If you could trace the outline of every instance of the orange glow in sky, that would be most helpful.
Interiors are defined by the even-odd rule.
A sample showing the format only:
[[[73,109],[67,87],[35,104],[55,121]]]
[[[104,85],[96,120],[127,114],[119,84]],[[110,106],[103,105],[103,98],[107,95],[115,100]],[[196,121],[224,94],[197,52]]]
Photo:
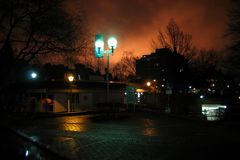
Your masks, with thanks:
[[[155,0],[82,0],[71,0],[69,2],[73,8],[80,5],[87,16],[89,28],[94,34],[103,33],[107,36],[114,35],[118,38],[118,47],[113,57],[111,57],[111,61],[114,62],[118,61],[124,51],[132,51],[135,55],[140,56],[144,54],[148,54],[153,51],[150,44],[152,39],[156,37],[158,28],[164,29],[170,19],[173,18],[179,26],[183,29],[185,33],[190,33],[192,36],[194,45],[199,49],[204,48],[215,49],[219,50],[224,48],[226,41],[223,37],[227,20],[227,10],[230,8],[231,0]]]

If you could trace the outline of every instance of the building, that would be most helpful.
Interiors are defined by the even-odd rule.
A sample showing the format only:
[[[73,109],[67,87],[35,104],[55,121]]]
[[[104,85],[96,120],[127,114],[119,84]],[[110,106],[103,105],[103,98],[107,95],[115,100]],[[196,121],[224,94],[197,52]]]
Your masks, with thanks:
[[[153,81],[153,80],[157,82],[157,86],[160,88],[181,89],[185,87],[186,87],[188,72],[188,62],[186,58],[185,58],[181,55],[177,53],[173,52],[167,48],[163,48],[159,49],[156,49],[156,51],[148,55],[143,55],[140,59],[136,61],[136,74],[138,79],[139,79],[143,82],[149,81]]]
[[[71,84],[63,81],[34,81],[30,82],[26,82],[13,84],[8,87],[4,89],[4,94],[1,95],[1,101],[3,104],[6,103],[11,111],[22,112],[29,112],[33,110],[36,112],[56,112],[75,111],[88,110],[94,107],[100,106],[99,104],[107,102],[107,86],[106,82],[96,81],[76,81]],[[125,84],[116,82],[110,82],[109,98],[111,103],[122,105],[124,101]]]

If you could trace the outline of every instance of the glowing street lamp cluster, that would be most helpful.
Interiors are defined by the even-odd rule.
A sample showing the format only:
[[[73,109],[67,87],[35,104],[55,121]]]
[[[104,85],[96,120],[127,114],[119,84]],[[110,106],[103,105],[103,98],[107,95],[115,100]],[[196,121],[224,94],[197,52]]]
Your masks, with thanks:
[[[110,53],[111,55],[117,47],[117,41],[115,37],[109,37],[107,41],[107,42],[109,49],[110,50],[105,50],[104,44],[105,45],[104,41],[104,37],[103,34],[97,34],[95,38],[95,54],[96,58],[103,58],[105,53],[106,55],[107,53],[107,57]]]
[[[107,71],[106,75],[107,87],[107,102],[109,102],[109,54],[113,54],[115,49],[116,49],[117,45],[117,41],[115,37],[110,37],[107,42],[108,44],[109,50],[104,50],[104,38],[103,34],[97,34],[95,38],[95,54],[96,58],[102,58],[104,57],[104,53],[107,54]]]

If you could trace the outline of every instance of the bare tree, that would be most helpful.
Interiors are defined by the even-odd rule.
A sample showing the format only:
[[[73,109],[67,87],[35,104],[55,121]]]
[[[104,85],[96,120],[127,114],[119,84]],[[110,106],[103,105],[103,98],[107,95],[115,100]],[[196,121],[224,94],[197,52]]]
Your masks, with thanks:
[[[29,63],[35,58],[39,56],[43,56],[55,54],[72,53],[76,51],[81,49],[84,45],[84,43],[79,43],[80,39],[78,37],[83,36],[77,33],[83,34],[84,32],[79,32],[79,25],[80,20],[76,20],[76,18],[69,15],[64,9],[63,0],[0,0],[0,74],[5,73],[9,73],[13,67],[16,62],[25,62]],[[5,63],[7,57],[9,63]]]
[[[113,76],[118,79],[122,81],[126,81],[130,75],[131,76],[132,76],[136,74],[136,67],[135,65],[137,58],[135,55],[134,57],[134,53],[129,51],[125,51],[122,56],[121,61],[116,64],[115,65],[112,70]]]
[[[170,20],[167,26],[166,27],[166,31],[161,31],[163,30],[159,29],[157,37],[157,39],[153,39],[151,43],[151,45],[153,49],[162,48],[168,48],[173,52],[179,53],[189,59],[193,58],[195,51],[194,53],[195,48],[193,46],[192,41],[192,37],[190,34],[186,33],[184,33],[174,20],[175,19],[170,19]]]
[[[213,49],[202,49],[200,50],[199,50],[194,58],[194,63],[198,65],[199,66],[201,66],[207,68],[210,66],[214,67],[218,67],[221,60],[220,54],[221,56],[222,54],[217,51]]]
[[[225,34],[230,40],[230,44],[231,45],[227,46],[228,52],[228,54],[225,61],[226,66],[225,64],[226,73],[231,74],[240,74],[240,62],[239,64],[240,58],[240,1],[238,0],[232,0],[232,8],[229,10],[228,15],[228,19],[229,17],[228,24],[227,22],[228,27]]]
[[[204,82],[204,84],[207,79],[215,78],[219,78],[225,69],[224,58],[223,53],[219,51],[217,51],[213,49],[202,49],[197,52],[196,56],[190,65],[190,67],[192,78],[199,82],[200,81]]]
[[[238,0],[232,0],[233,4],[232,3],[232,8],[229,10],[228,14],[229,20],[227,24],[228,26],[226,33],[226,35],[230,38],[231,42],[231,49],[235,51],[239,51],[240,49],[240,1]]]
[[[73,19],[65,12],[62,6],[63,0],[34,0],[36,1],[28,0],[0,0],[1,11],[0,14],[0,33],[1,37],[0,42],[0,54],[4,53],[4,46],[9,45],[14,51],[14,58],[17,60],[23,60],[29,62],[37,56],[42,55],[67,52],[71,52],[76,49],[76,36],[77,38],[76,29],[76,24],[73,23]]]

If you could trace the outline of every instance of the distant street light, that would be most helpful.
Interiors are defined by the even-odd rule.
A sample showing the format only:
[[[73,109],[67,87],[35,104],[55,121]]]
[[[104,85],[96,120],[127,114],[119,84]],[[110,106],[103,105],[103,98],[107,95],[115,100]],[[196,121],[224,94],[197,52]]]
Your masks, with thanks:
[[[151,82],[148,81],[146,84],[149,88],[151,86]]]
[[[70,112],[72,108],[72,83],[74,80],[74,76],[72,75],[70,75],[67,77],[69,82],[70,82],[70,95],[68,97],[68,107],[67,111]]]
[[[107,54],[107,69],[106,73],[107,89],[107,102],[109,102],[109,54],[113,54],[115,49],[116,49],[117,45],[117,39],[114,37],[109,37],[107,42],[108,44],[109,50],[104,50],[104,38],[103,34],[98,34],[97,36],[96,34],[95,41],[95,54],[96,58],[102,58],[104,57],[104,53]]]
[[[31,76],[32,79],[36,79],[37,77],[37,73],[36,72],[32,72],[31,75]]]
[[[68,77],[69,82],[73,82],[74,78],[75,77],[71,75],[69,76]]]
[[[34,80],[38,78],[38,75],[36,71],[30,70],[26,72],[27,79]]]

